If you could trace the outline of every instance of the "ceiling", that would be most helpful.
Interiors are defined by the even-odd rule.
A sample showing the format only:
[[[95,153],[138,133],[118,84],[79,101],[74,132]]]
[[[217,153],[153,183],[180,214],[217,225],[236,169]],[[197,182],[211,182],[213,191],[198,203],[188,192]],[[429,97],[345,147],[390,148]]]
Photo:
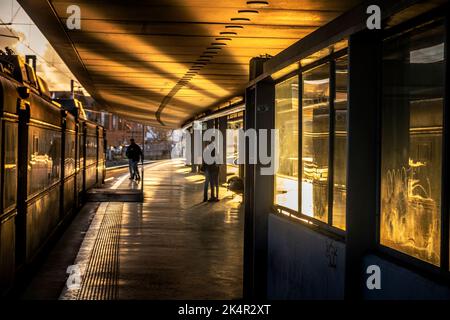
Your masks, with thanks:
[[[127,118],[152,125],[178,127],[194,115],[243,94],[248,79],[249,59],[264,54],[275,55],[292,44],[360,2],[356,0],[267,0],[268,5],[248,4],[246,0],[143,0],[139,1],[89,0],[19,0],[20,3],[87,91],[107,110]],[[81,30],[70,30],[66,27],[67,7],[75,4],[81,8]]]

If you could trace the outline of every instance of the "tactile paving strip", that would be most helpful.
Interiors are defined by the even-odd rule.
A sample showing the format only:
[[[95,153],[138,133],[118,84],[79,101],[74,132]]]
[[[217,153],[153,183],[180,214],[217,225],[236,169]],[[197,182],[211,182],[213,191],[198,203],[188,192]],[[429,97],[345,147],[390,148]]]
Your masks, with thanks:
[[[117,290],[119,267],[119,244],[121,224],[123,208],[123,203],[118,203],[110,202],[107,207],[100,226],[97,237],[95,241],[83,279],[77,300],[112,300],[117,299]]]

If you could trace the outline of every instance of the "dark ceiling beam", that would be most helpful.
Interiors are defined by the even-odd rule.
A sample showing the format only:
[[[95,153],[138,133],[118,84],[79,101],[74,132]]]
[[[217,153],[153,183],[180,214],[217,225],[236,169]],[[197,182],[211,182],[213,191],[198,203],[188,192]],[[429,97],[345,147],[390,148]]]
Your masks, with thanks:
[[[367,28],[366,27],[366,21],[368,17],[366,10],[369,5],[376,5],[380,6],[383,20],[394,15],[415,4],[421,2],[420,0],[368,0],[341,15],[327,24],[298,41],[269,60],[264,65],[264,73],[248,85],[249,86],[292,64],[298,62],[302,59],[347,37],[352,34]]]

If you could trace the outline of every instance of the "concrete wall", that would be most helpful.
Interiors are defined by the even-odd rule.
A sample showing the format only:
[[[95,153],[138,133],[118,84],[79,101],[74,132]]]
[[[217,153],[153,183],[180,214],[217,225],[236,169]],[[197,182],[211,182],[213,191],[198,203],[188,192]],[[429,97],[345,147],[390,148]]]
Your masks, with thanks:
[[[377,265],[380,267],[381,275],[381,290],[365,290],[364,295],[365,299],[393,299],[398,300],[423,299],[450,299],[450,288],[446,286],[438,284],[433,281],[422,276],[407,269],[385,260],[375,255],[369,255],[364,258],[365,271],[369,265]]]
[[[268,225],[268,299],[344,299],[344,281],[345,245],[310,229],[300,223],[296,223],[270,213]]]

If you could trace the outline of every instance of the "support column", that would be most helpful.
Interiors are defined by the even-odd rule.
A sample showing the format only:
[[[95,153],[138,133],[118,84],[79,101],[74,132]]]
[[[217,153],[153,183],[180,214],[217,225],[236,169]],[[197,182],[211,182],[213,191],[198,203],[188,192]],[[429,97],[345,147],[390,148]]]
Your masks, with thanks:
[[[248,164],[249,154],[246,154],[245,179],[245,193],[244,197],[245,207],[245,212],[244,267],[244,288],[245,298],[260,299],[266,299],[267,295],[267,264],[268,216],[273,206],[273,175],[262,175],[261,170],[264,166],[260,165],[259,158],[255,165]],[[271,144],[270,129],[274,129],[274,83],[267,81],[263,81],[256,84],[255,88],[247,90],[246,102],[246,132],[250,129],[256,129],[259,145],[259,130],[264,129],[269,129],[266,142],[269,156],[272,152]],[[246,153],[255,148],[246,141]]]
[[[243,201],[244,203],[244,243],[243,288],[243,295],[244,299],[250,299],[254,297],[254,267],[253,254],[254,256],[253,240],[254,236],[253,223],[254,209],[253,211],[254,175],[254,164],[249,164],[249,153],[250,147],[247,139],[245,142],[244,187]],[[245,102],[246,100],[244,128],[245,132],[255,128],[255,88],[248,88],[246,91]]]
[[[190,153],[190,161],[191,171],[192,173],[196,173],[197,172],[195,162],[194,164],[195,158],[195,147],[194,149],[195,141],[195,135],[194,124],[192,124],[192,129],[191,127],[189,131],[190,135],[189,134],[188,139],[190,139],[190,150],[188,150],[186,151]]]
[[[348,152],[347,177],[346,248],[345,297],[349,299],[361,299],[366,281],[366,276],[363,263],[363,257],[376,246],[377,236],[377,189],[378,181],[377,169],[379,158],[379,136],[378,131],[380,100],[381,38],[377,31],[364,31],[350,36],[349,47],[349,88],[348,111]]]

